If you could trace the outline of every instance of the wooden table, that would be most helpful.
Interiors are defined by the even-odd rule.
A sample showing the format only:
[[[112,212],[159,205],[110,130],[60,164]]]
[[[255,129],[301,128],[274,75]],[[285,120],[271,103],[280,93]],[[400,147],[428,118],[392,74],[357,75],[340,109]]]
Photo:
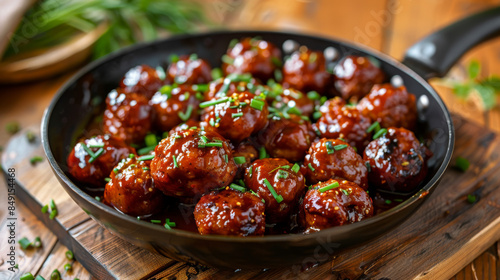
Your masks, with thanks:
[[[426,34],[457,19],[496,4],[499,1],[467,1],[463,0],[451,1],[434,1],[430,0],[414,1],[377,0],[365,1],[332,1],[328,0],[306,1],[257,1],[248,1],[243,7],[231,1],[213,0],[208,5],[212,12],[215,20],[236,28],[285,28],[337,37],[365,44],[399,59],[404,55],[404,50]],[[8,141],[10,136],[3,130],[8,122],[17,121],[23,127],[38,125],[44,110],[59,87],[73,74],[74,70],[65,74],[40,81],[16,85],[0,85],[0,94],[2,98],[0,105],[0,145],[4,146]],[[18,202],[16,211],[18,219],[17,240],[25,236],[32,240],[35,236],[40,236],[44,242],[41,250],[17,250],[21,270],[48,276],[57,267],[61,272],[66,261],[63,253],[67,250],[57,239],[22,203]],[[482,112],[472,104],[460,101],[454,97],[450,90],[433,81],[433,84],[445,101],[451,111],[483,125],[496,132],[500,132],[500,111],[498,107],[487,113]],[[500,278],[500,247],[498,241],[460,271],[453,279],[493,279]],[[453,76],[462,76],[464,68],[472,58],[481,62],[483,73],[500,73],[500,40],[496,39],[478,47],[467,54],[452,71]],[[63,279],[92,279],[91,275],[76,261],[70,274],[63,273]],[[6,210],[2,208],[0,212],[1,234],[0,252],[6,252],[5,243],[7,216]],[[0,256],[0,279],[10,276],[6,270],[6,255]],[[5,182],[0,180],[0,204],[7,200]]]

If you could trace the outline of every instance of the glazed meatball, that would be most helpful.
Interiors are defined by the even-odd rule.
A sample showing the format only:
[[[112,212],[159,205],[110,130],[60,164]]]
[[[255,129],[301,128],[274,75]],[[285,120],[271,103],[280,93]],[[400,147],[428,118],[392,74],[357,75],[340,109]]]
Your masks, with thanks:
[[[110,92],[107,97],[106,102],[106,108],[103,119],[104,128],[104,132],[115,136],[123,140],[127,143],[137,143],[142,142],[146,134],[150,131],[152,120],[151,107],[148,103],[148,99],[143,95],[133,93],[125,94],[122,90],[118,89]]]
[[[367,57],[357,56],[350,55],[342,59],[334,68],[334,82],[336,90],[340,93],[340,96],[346,100],[352,100],[356,102],[369,93],[373,85],[382,83],[385,78],[383,71],[372,63]]]
[[[345,179],[353,182],[362,188],[366,190],[368,187],[367,168],[361,156],[347,143],[338,139],[328,139],[324,138],[319,141],[313,143],[305,157],[304,164],[305,168],[303,168],[308,182],[314,184],[322,181],[326,181],[332,178],[339,180]]]
[[[161,210],[164,201],[164,197],[160,190],[155,188],[150,172],[148,161],[137,160],[137,157],[131,157],[123,160],[114,168],[110,175],[110,181],[106,184],[104,194],[104,201],[118,210],[126,214],[134,216],[141,216],[153,214]]]
[[[101,135],[88,139],[86,139],[76,144],[75,146],[68,156],[67,163],[69,172],[73,177],[79,181],[97,186],[104,186],[105,180],[113,169],[123,158],[127,158],[131,154],[135,154],[136,153],[134,148],[130,147],[122,140],[109,135]],[[88,153],[91,151],[94,156]]]
[[[244,193],[231,189],[227,189],[220,192],[213,192],[202,197],[197,204],[194,211],[194,216],[199,233],[203,235],[213,234],[218,235],[243,236],[260,236],[264,235],[265,229],[265,224],[264,203],[256,196],[249,193]]]
[[[369,183],[381,189],[397,192],[407,192],[412,190],[426,177],[427,171],[426,159],[430,156],[430,151],[420,144],[413,132],[403,128],[389,128],[386,134],[369,143],[364,152],[363,158],[369,165],[371,170],[368,174]]]
[[[298,110],[297,114],[309,117],[311,116],[314,110],[314,105],[315,107],[314,101],[308,98],[307,95],[295,89],[290,88],[288,89],[284,89],[280,95],[276,96],[275,101],[272,103],[275,108],[282,110],[287,107],[288,108],[295,108]],[[287,110],[289,113],[294,111]]]
[[[193,54],[189,56],[182,56],[177,60],[173,61],[170,65],[167,70],[167,80],[171,83],[192,85],[193,84],[206,84],[212,80],[211,70],[212,70],[210,66],[206,60],[200,58],[199,59],[197,55]]]
[[[245,73],[249,73],[254,77],[259,79],[264,82],[273,77],[274,71],[280,68],[281,63],[281,51],[272,43],[254,38],[245,38],[228,49],[227,53],[223,59],[222,69],[225,75],[233,73],[241,74]]]
[[[155,149],[155,156],[151,163],[151,173],[155,182],[155,186],[168,196],[184,198],[188,201],[194,201],[210,190],[228,185],[233,179],[237,170],[236,164],[234,162],[229,142],[217,133],[210,131],[205,131],[198,128],[179,131],[173,133],[168,137],[162,140]]]
[[[286,60],[283,69],[283,85],[286,87],[292,87],[303,92],[314,91],[325,93],[330,82],[331,76],[326,70],[325,58],[322,52],[309,50],[304,48],[293,53],[290,58]]]
[[[414,95],[407,92],[406,88],[403,86],[396,88],[390,84],[374,85],[371,92],[361,100],[357,106],[360,111],[374,122],[379,122],[382,127],[403,127],[411,130],[415,130],[418,117],[416,103],[416,99]]]
[[[305,196],[300,214],[301,218],[300,221],[305,229],[305,233],[310,233],[319,231],[328,228],[358,222],[372,216],[374,211],[372,200],[365,190],[354,183],[349,181],[329,179],[328,181],[318,183],[308,190]]]
[[[342,138],[361,153],[371,140],[371,133],[367,133],[367,129],[371,126],[371,120],[367,117],[361,114],[356,107],[346,105],[338,106],[331,106],[336,102],[331,102],[329,103],[325,103],[320,109],[322,115],[313,126],[313,129],[318,132],[322,138]]]
[[[270,119],[266,128],[258,135],[257,139],[265,148],[268,153],[273,157],[286,159],[292,162],[302,161],[311,144],[316,137],[312,129],[310,122],[302,119],[296,115],[290,115],[290,119],[274,117]]]
[[[120,83],[120,87],[124,93],[137,93],[143,95],[149,100],[154,94],[163,84],[163,82],[158,75],[156,70],[146,65],[141,65],[133,68],[128,71],[122,79]]]
[[[203,113],[202,120],[212,125],[218,133],[236,144],[249,137],[253,134],[264,128],[267,123],[268,108],[266,103],[261,96],[256,96],[248,91],[238,93],[233,93],[231,96],[212,100],[216,104],[207,107]]]
[[[161,131],[168,131],[179,124],[191,120],[197,120],[199,116],[198,111],[200,101],[196,97],[196,91],[194,91],[190,85],[181,85],[174,87],[169,85],[165,86],[152,97],[150,101],[155,116],[154,123],[155,128]]]
[[[300,171],[292,170],[294,165],[289,162],[285,159],[277,158],[267,158],[254,161],[251,166],[247,169],[244,180],[247,187],[256,193],[259,197],[264,199],[266,206],[266,222],[271,223],[283,222],[288,219],[292,211],[295,207],[300,197],[303,193],[305,188],[305,182],[303,174]]]

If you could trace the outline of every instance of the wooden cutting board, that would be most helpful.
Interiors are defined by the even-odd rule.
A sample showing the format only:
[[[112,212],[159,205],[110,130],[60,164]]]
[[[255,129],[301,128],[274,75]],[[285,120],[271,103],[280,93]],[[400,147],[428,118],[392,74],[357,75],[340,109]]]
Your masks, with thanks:
[[[298,266],[285,267],[280,269],[240,271],[223,270],[175,261],[134,246],[114,236],[91,219],[69,197],[58,182],[46,160],[35,165],[30,164],[29,159],[36,155],[44,155],[39,139],[32,143],[28,142],[24,131],[13,137],[3,154],[2,165],[4,172],[9,168],[14,168],[17,182],[16,196],[25,203],[34,214],[54,232],[63,244],[74,251],[76,259],[98,279],[291,279],[449,279],[500,238],[500,141],[499,136],[476,124],[454,115],[456,134],[456,146],[454,156],[462,156],[470,160],[471,166],[464,174],[450,167],[436,190],[413,215],[400,225],[389,232],[365,244],[344,250],[328,262],[305,270]],[[39,210],[47,203],[54,198],[60,214],[53,220]],[[467,197],[470,193],[478,197],[475,203],[468,202]],[[32,131],[38,132],[38,128],[31,128]]]

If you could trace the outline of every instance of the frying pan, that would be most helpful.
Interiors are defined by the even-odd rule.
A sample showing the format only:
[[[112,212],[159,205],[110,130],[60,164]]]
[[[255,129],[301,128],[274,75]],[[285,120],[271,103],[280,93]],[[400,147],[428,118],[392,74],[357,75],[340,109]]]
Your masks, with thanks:
[[[136,245],[182,261],[196,262],[212,266],[232,268],[266,268],[315,261],[320,262],[335,254],[339,249],[366,241],[395,227],[412,213],[437,186],[450,161],[454,144],[454,130],[449,112],[437,93],[425,80],[431,77],[443,76],[466,50],[495,35],[500,28],[500,6],[462,20],[431,35],[409,49],[402,63],[376,51],[344,41],[286,32],[238,31],[218,31],[201,34],[177,36],[164,40],[132,46],[90,64],[84,68],[64,85],[55,96],[43,117],[42,128],[43,147],[53,170],[61,184],[77,204],[102,226],[122,238]],[[76,135],[80,135],[93,114],[104,111],[102,106],[95,105],[97,100],[104,100],[109,91],[117,87],[120,80],[127,70],[139,64],[147,64],[154,67],[165,63],[169,55],[197,53],[200,57],[208,60],[214,67],[220,65],[220,58],[226,51],[231,39],[258,36],[279,46],[289,39],[315,50],[323,50],[328,47],[336,48],[341,57],[350,54],[372,56],[380,62],[380,66],[389,77],[399,75],[410,93],[416,94],[419,105],[419,134],[429,140],[434,155],[429,162],[429,174],[416,193],[394,208],[361,222],[328,229],[312,234],[295,234],[245,238],[221,236],[203,236],[189,231],[171,230],[122,214],[98,201],[82,190],[69,176],[66,159],[73,146]]]

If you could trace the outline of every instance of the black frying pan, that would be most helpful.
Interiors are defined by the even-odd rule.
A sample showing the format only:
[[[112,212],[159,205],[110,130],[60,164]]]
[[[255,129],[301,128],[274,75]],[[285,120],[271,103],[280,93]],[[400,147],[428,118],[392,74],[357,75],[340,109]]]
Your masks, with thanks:
[[[494,35],[500,26],[500,7],[463,20],[435,33],[410,48],[402,64],[383,54],[364,47],[341,41],[300,34],[279,32],[241,31],[223,31],[192,35],[177,36],[164,40],[133,46],[94,62],[84,68],[60,89],[45,113],[42,125],[43,146],[49,161],[59,181],[74,200],[100,224],[115,234],[132,243],[175,259],[206,264],[219,267],[239,268],[284,266],[305,261],[325,261],[325,255],[334,255],[338,249],[368,240],[393,228],[412,213],[436,187],[450,161],[454,143],[454,131],[449,112],[438,95],[425,79],[436,76],[443,76],[466,50]],[[367,55],[378,59],[384,72],[391,76],[399,75],[410,92],[416,95],[420,103],[419,110],[419,134],[429,140],[434,155],[429,163],[430,167],[429,173],[420,190],[398,206],[381,214],[357,223],[327,229],[317,233],[306,235],[300,234],[242,238],[221,236],[204,236],[191,232],[179,230],[171,230],[122,214],[98,201],[80,189],[78,183],[72,181],[67,171],[66,159],[74,144],[74,136],[79,135],[92,114],[103,109],[92,102],[98,99],[104,100],[110,90],[117,87],[120,80],[127,70],[139,64],[147,64],[152,66],[163,65],[171,54],[185,54],[196,53],[210,62],[212,66],[220,66],[220,58],[226,51],[231,39],[258,35],[280,47],[287,40],[293,40],[314,50],[323,50],[328,47],[334,47],[341,57],[348,54]]]

